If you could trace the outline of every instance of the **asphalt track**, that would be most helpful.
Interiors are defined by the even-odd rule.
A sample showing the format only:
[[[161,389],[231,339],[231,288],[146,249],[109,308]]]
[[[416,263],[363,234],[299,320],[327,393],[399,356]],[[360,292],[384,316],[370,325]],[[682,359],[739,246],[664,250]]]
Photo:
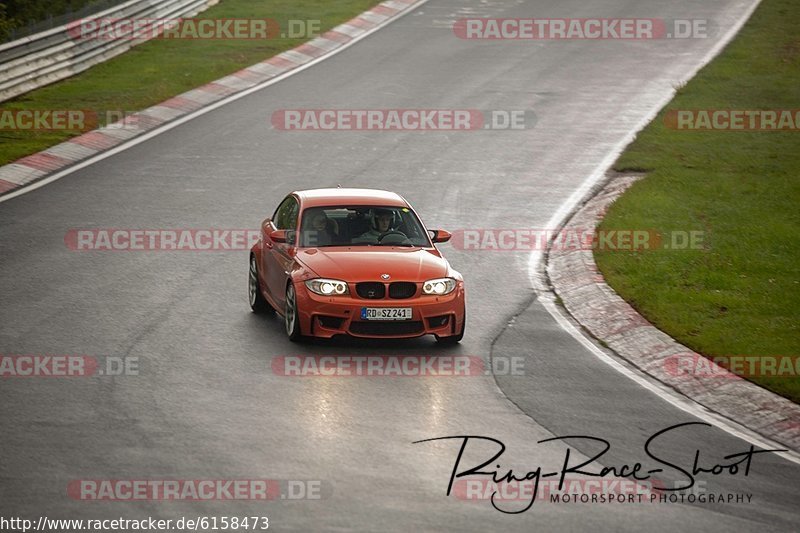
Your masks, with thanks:
[[[68,353],[138,357],[140,375],[78,379],[7,379],[0,382],[0,499],[3,516],[82,518],[267,515],[276,530],[548,530],[659,531],[690,528],[707,531],[796,530],[799,466],[772,455],[756,457],[749,475],[703,477],[708,492],[751,493],[751,504],[537,504],[518,516],[499,513],[488,501],[468,502],[445,494],[458,443],[411,444],[418,440],[450,435],[487,435],[507,444],[502,466],[526,470],[562,464],[565,446],[536,442],[557,435],[595,435],[613,442],[600,464],[615,465],[646,459],[642,447],[648,436],[669,425],[698,420],[614,371],[565,332],[532,296],[526,253],[442,249],[467,280],[469,324],[462,344],[442,351],[430,338],[400,343],[377,342],[289,343],[277,319],[252,315],[246,305],[246,252],[72,252],[63,239],[70,228],[254,228],[289,190],[340,184],[391,189],[409,198],[430,228],[541,228],[615,146],[714,45],[751,4],[744,1],[664,2],[648,1],[550,2],[434,0],[350,48],[307,70],[0,206],[0,353]],[[430,108],[534,110],[536,126],[526,131],[428,132],[281,132],[270,128],[271,112],[288,108]],[[461,17],[646,17],[710,19],[713,29],[708,39],[640,41],[467,41],[455,38],[449,25]],[[525,376],[404,379],[392,378],[288,378],[271,372],[273,357],[296,354],[435,354],[525,358]],[[325,498],[318,500],[255,502],[91,502],[69,499],[65,487],[73,479],[244,479],[322,480]],[[674,431],[659,447],[663,455],[690,467],[696,449],[713,463],[750,445],[716,428]]]

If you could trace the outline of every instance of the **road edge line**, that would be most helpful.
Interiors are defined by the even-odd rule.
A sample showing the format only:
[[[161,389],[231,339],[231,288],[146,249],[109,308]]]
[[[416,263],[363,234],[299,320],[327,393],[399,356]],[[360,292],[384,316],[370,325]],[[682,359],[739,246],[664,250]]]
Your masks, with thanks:
[[[126,150],[209,112],[277,83],[339,53],[425,4],[429,0],[387,0],[310,41],[224,77],[188,91],[135,113],[121,122],[96,129],[0,167],[0,203],[7,201],[40,188],[88,166]],[[321,48],[313,44],[327,41],[325,51],[316,57],[303,53],[311,48]],[[151,125],[134,130],[125,125],[140,121]],[[334,34],[343,35],[346,41],[335,41],[324,36]],[[385,14],[386,10],[395,11],[390,15]],[[381,22],[373,22],[377,18],[382,18]],[[397,4],[406,4],[398,9]]]

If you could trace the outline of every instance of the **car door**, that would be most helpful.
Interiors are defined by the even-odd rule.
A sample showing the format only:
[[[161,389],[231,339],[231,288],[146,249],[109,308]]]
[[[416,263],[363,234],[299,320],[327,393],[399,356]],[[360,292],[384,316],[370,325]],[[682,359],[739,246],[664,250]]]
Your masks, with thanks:
[[[267,222],[264,231],[262,254],[267,289],[275,302],[281,309],[284,304],[286,283],[292,268],[295,246],[294,239],[297,227],[299,210],[299,203],[296,197],[290,195],[283,200],[276,210],[271,220]],[[270,232],[276,230],[287,230],[287,242],[282,243],[273,241],[269,236]]]

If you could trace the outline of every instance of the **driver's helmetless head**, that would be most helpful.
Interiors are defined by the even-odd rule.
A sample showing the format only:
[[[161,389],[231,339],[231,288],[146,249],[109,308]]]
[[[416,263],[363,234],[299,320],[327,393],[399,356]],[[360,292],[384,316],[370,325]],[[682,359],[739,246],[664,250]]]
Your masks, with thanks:
[[[393,217],[392,211],[379,209],[375,211],[373,222],[375,228],[382,233],[386,232],[390,230]]]

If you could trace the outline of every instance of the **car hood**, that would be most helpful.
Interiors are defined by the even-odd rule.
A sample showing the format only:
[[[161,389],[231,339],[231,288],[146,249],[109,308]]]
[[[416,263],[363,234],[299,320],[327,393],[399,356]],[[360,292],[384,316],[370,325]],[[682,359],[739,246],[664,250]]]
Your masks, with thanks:
[[[381,280],[381,274],[388,274],[392,277],[388,281],[419,281],[446,276],[448,272],[448,263],[436,250],[375,247],[333,247],[329,248],[313,248],[300,250],[295,258],[319,276],[352,282]]]

